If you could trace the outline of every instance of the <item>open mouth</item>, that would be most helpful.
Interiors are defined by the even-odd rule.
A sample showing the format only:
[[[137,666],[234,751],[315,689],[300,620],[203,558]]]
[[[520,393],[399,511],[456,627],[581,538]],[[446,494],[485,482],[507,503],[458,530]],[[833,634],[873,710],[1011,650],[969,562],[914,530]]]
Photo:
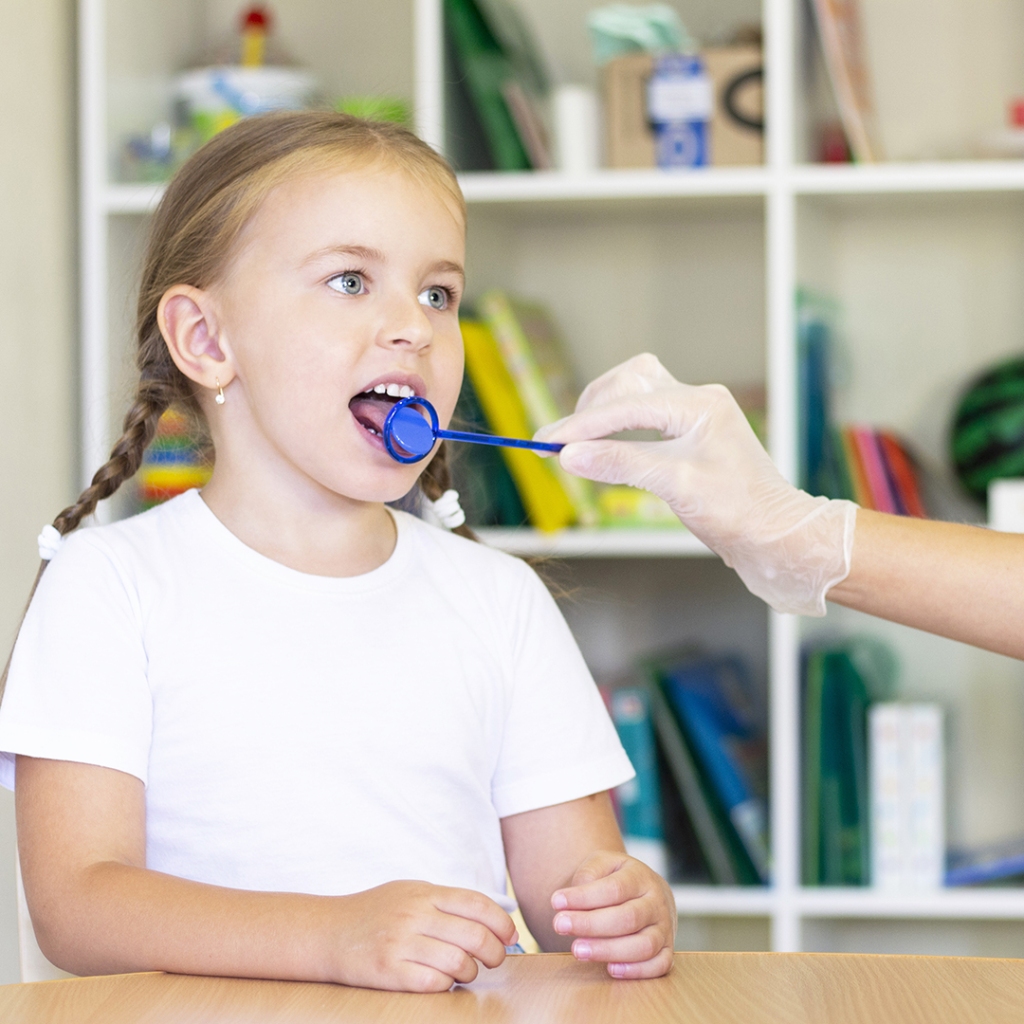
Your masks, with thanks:
[[[390,383],[380,383],[371,388],[354,396],[349,403],[350,412],[366,432],[382,441],[384,420],[394,403],[401,398],[413,397],[416,393],[415,389],[408,384]]]

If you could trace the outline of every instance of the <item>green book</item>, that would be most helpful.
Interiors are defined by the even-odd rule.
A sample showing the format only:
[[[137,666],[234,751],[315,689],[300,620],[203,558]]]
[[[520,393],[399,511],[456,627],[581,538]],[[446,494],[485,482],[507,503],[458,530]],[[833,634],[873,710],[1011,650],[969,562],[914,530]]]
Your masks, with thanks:
[[[448,448],[453,485],[460,495],[460,501],[470,526],[491,527],[516,527],[524,525],[528,518],[512,477],[498,448],[484,445],[458,445]],[[468,374],[465,374],[452,422],[452,428],[476,432],[493,433],[482,410]]]
[[[515,80],[514,67],[473,0],[444,0],[445,23],[455,56],[496,167],[505,171],[530,170],[532,165],[504,96],[507,83]]]
[[[821,705],[821,728],[819,824],[821,838],[819,880],[822,885],[866,885],[869,880],[869,862],[866,737],[867,687],[846,649],[824,653],[824,674]]]
[[[713,807],[701,782],[696,764],[676,719],[662,691],[656,667],[648,666],[648,687],[652,720],[659,743],[668,764],[672,777],[688,816],[712,881],[717,884],[727,885],[736,884],[739,880],[728,846],[720,830]]]
[[[819,884],[821,872],[821,751],[822,697],[824,682],[824,652],[814,651],[808,655],[806,662],[803,701],[802,730],[802,842],[801,877],[804,885],[813,886]]]

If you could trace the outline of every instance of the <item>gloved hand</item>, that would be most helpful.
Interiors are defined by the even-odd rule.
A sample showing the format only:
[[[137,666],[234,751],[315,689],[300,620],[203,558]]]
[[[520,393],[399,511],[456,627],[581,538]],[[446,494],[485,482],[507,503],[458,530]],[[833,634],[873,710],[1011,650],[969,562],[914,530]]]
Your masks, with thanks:
[[[738,573],[750,591],[779,611],[817,616],[825,615],[825,593],[849,574],[857,507],[854,503],[811,496],[788,483],[778,471],[728,390],[720,385],[690,386],[676,381],[653,355],[644,353],[607,372],[584,389],[573,415],[539,430],[536,439],[567,444],[558,457],[568,472],[606,483],[629,484],[651,491],[666,501],[684,524]],[[665,440],[649,442],[596,440],[621,430],[657,428]]]

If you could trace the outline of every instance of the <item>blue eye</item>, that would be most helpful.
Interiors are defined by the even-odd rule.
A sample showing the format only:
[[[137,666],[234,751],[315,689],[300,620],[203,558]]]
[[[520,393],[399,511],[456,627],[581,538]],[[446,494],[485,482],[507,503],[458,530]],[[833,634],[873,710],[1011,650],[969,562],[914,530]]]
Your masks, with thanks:
[[[450,294],[446,288],[436,286],[425,289],[418,297],[419,302],[437,310],[443,310],[447,309],[450,301]]]
[[[346,272],[334,276],[326,282],[329,287],[340,293],[350,295],[357,295],[362,293],[365,289],[363,278],[361,274],[353,272]]]

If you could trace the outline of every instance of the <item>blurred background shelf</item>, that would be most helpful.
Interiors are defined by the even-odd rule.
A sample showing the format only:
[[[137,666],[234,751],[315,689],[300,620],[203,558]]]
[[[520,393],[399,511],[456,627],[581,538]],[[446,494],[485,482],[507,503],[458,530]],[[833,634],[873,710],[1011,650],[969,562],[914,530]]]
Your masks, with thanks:
[[[609,202],[748,197],[764,197],[772,187],[782,186],[799,195],[860,195],[869,194],[1005,192],[1024,191],[1024,161],[967,161],[868,165],[796,165],[780,176],[766,169],[714,168],[675,172],[606,170],[585,175],[572,175],[559,172],[471,172],[458,176],[467,202],[472,205],[586,203],[597,205]],[[104,209],[111,214],[151,213],[163,194],[163,184],[107,184],[103,196]]]
[[[779,897],[771,888],[674,885],[672,890],[681,915],[708,916],[755,916],[771,914]]]
[[[801,918],[812,919],[855,918],[884,920],[891,919],[981,920],[986,919],[1018,920],[1024,917],[1024,889],[956,889],[902,894],[868,888],[803,888],[791,897]],[[773,913],[783,895],[774,888],[675,885],[672,892],[682,915],[707,916],[754,916]]]
[[[1018,920],[1024,917],[1024,890],[1011,888],[947,889],[914,893],[896,893],[872,889],[836,889],[802,889],[796,900],[802,917],[835,918],[845,917],[864,918],[983,919],[992,918]]]
[[[885,163],[870,165],[797,165],[791,170],[793,190],[799,194],[836,194],[895,193],[991,192],[1024,190],[1024,161],[978,161],[900,163]]]

